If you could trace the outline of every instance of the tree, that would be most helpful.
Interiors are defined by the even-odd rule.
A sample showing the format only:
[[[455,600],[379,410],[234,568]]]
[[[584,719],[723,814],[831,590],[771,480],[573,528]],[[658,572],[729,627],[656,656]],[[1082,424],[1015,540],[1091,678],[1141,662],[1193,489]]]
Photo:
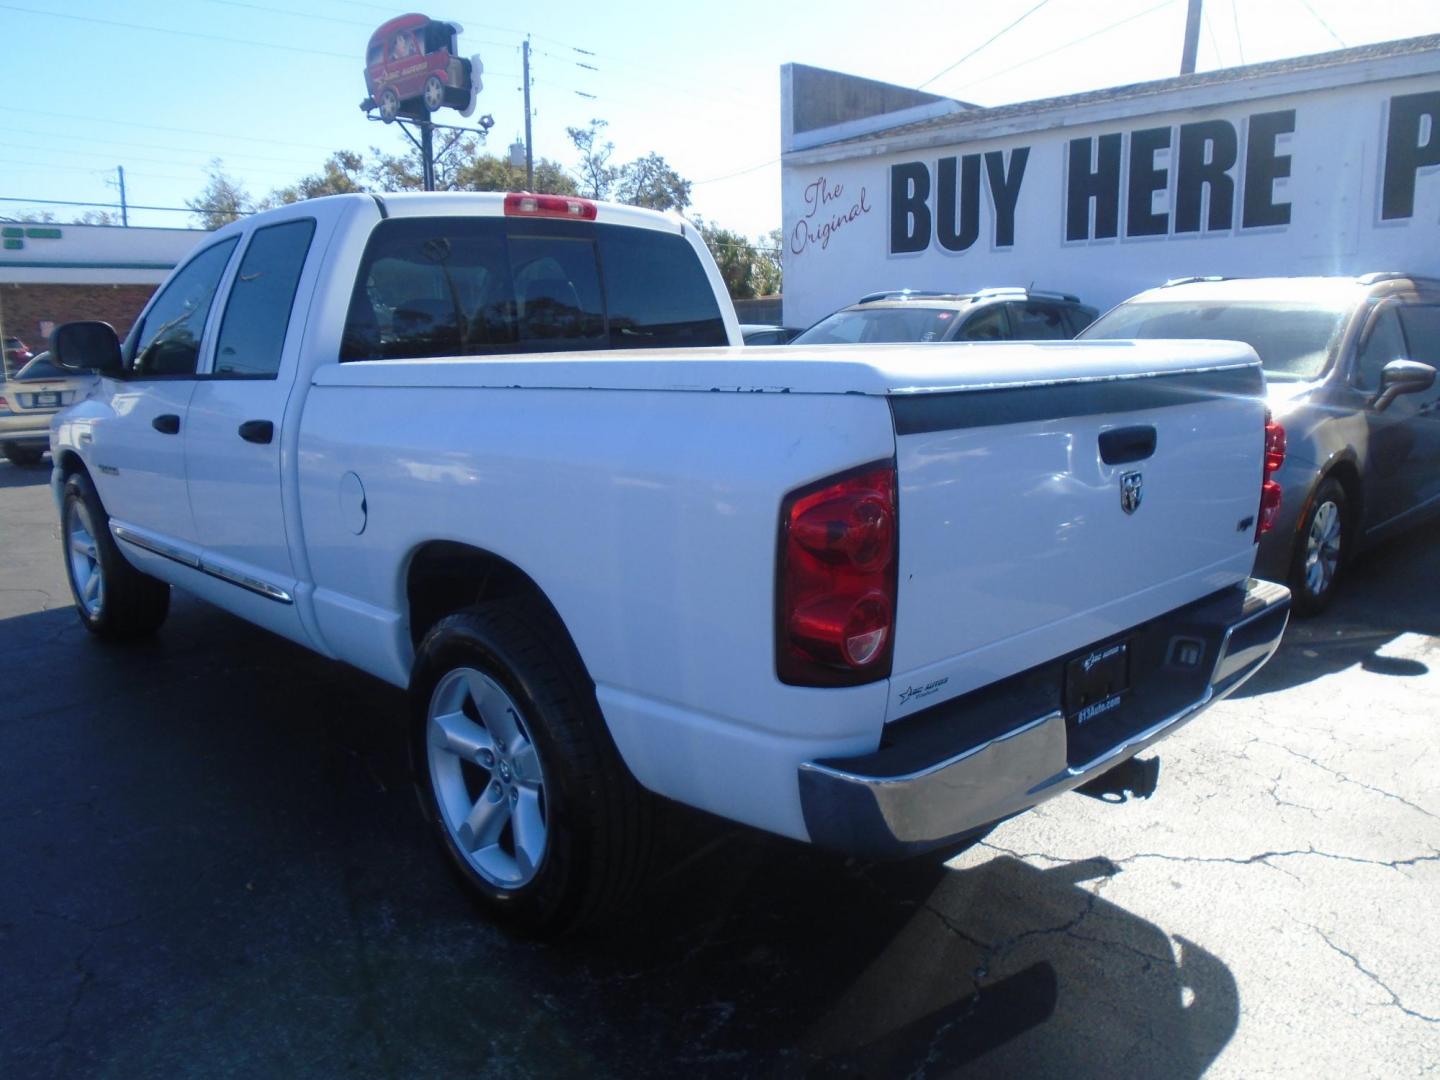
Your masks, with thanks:
[[[592,118],[588,127],[567,127],[566,131],[580,156],[581,192],[589,198],[607,200],[620,177],[621,170],[609,164],[615,148],[609,140],[601,141],[604,128],[609,125],[607,121]]]
[[[754,270],[754,282],[757,296],[771,296],[780,294],[783,290],[783,266],[781,258],[783,230],[777,228],[758,240],[755,245],[756,255]]]
[[[508,160],[480,151],[480,143],[471,136],[460,136],[447,142],[436,155],[436,190],[469,191],[520,191],[525,189],[525,170],[510,165]],[[401,155],[387,155],[372,147],[373,162],[366,174],[376,191],[419,190],[423,189],[423,169],[418,151],[412,149]],[[539,193],[573,195],[578,193],[577,185],[561,164],[542,158],[534,164],[534,191]]]
[[[84,212],[74,219],[74,224],[83,225],[115,226],[121,224],[120,216],[116,213],[106,210],[92,210]]]
[[[304,177],[294,185],[273,191],[263,202],[265,207],[289,204],[303,200],[327,195],[369,191],[364,181],[365,167],[363,156],[355,152],[342,150],[332,154],[323,165],[321,172]]]
[[[755,276],[757,256],[753,245],[740,234],[696,219],[696,223],[706,244],[717,264],[731,299],[751,298],[757,295]]]
[[[474,156],[457,171],[456,189],[474,191],[526,191],[525,168],[511,165],[507,159],[487,154]],[[533,163],[533,192],[542,194],[575,195],[579,194],[577,184],[561,165],[549,159],[541,158]]]
[[[213,158],[210,165],[208,182],[196,198],[186,200],[186,204],[200,221],[204,228],[213,230],[235,221],[256,209],[255,203],[241,183],[225,173],[221,159]]]
[[[652,152],[625,165],[619,171],[619,178],[615,193],[620,202],[658,210],[674,210],[682,212],[690,205],[691,182],[683,178],[659,155]]]

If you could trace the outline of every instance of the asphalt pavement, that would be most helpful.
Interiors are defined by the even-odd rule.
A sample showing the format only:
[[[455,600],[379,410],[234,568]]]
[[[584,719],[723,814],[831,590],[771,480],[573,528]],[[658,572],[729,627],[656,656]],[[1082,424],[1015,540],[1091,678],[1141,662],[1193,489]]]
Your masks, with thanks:
[[[951,863],[862,864],[691,815],[672,814],[656,878],[623,920],[550,946],[514,940],[483,922],[460,893],[420,820],[407,773],[401,692],[180,595],[155,640],[121,649],[90,639],[70,608],[46,470],[0,467],[0,1077],[580,1077],[719,1076],[1412,1077],[1440,1071],[1440,524],[1380,547],[1355,569],[1331,614],[1292,626],[1275,661],[1244,689],[1159,746],[1160,782],[1152,798],[1065,796],[1008,823]]]

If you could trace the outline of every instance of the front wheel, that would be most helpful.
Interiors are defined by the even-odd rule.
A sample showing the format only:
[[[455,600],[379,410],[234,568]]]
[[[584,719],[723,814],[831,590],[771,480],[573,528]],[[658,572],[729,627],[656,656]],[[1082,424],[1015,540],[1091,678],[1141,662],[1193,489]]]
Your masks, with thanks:
[[[1348,501],[1343,485],[1328,477],[1317,490],[1296,539],[1289,582],[1292,593],[1292,608],[1298,616],[1317,615],[1331,603],[1348,551]]]
[[[537,603],[509,600],[484,605],[444,618],[425,637],[418,650],[411,686],[412,754],[422,807],[456,872],[487,914],[520,930],[537,934],[556,934],[613,911],[640,881],[650,846],[650,800],[623,764],[601,717],[590,682],[556,620]]]
[[[150,635],[162,624],[168,614],[170,586],[137,570],[124,559],[110,533],[108,516],[89,477],[82,472],[71,475],[65,483],[62,510],[62,536],[67,577],[80,619],[93,634],[111,640],[127,640]]]
[[[400,101],[395,91],[391,87],[386,87],[381,91],[378,104],[380,117],[386,124],[394,122],[398,115],[400,107]]]

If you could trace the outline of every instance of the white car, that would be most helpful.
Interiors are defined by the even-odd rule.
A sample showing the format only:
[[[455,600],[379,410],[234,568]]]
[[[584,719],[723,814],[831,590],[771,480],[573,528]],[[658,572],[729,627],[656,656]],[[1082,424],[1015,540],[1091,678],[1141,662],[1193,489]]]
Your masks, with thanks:
[[[38,464],[49,445],[50,422],[57,412],[83,397],[96,381],[93,375],[62,370],[53,363],[48,352],[42,352],[34,357],[0,386],[0,451],[13,465],[24,466]]]
[[[1288,618],[1288,591],[1250,579],[1264,477],[1264,385],[1253,351],[1232,343],[914,345],[745,348],[720,276],[697,230],[673,216],[559,196],[418,194],[328,197],[257,215],[220,230],[162,286],[122,347],[104,324],[69,324],[54,337],[62,362],[102,373],[100,389],[55,422],[53,478],[71,584],[85,626],[109,639],[155,631],[174,586],[410,691],[412,746],[424,803],[450,861],[496,917],[551,931],[611,910],[640,876],[655,793],[782,835],[868,856],[952,850],[1003,818],[1101,775],[1229,693],[1270,657]]]

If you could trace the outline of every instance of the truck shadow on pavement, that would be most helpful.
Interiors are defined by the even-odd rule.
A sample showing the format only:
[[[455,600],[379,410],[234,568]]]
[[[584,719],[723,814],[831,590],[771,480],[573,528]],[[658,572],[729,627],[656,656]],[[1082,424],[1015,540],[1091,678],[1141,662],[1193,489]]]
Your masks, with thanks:
[[[0,620],[0,644],[12,671],[0,734],[0,963],[12,991],[0,1018],[0,1072],[9,1075],[129,1075],[650,1076],[875,1076],[987,1074],[1199,1077],[1237,1030],[1240,997],[1231,971],[1212,954],[1104,898],[1121,868],[1102,858],[1041,869],[1005,854],[960,871],[932,861],[860,864],[680,811],[670,814],[655,878],[627,915],[604,928],[548,945],[513,939],[478,918],[457,888],[420,820],[408,780],[401,693],[178,595],[170,622],[155,641],[117,650],[92,641],[67,608]]]
[[[0,459],[0,490],[48,484],[51,473],[46,457],[42,465],[26,466],[17,466]]]
[[[1421,659],[1379,655],[1393,640],[1406,632],[1440,637],[1440,529],[1440,521],[1433,521],[1371,549],[1347,567],[1331,607],[1319,617],[1291,620],[1279,651],[1270,663],[1237,692],[1236,697],[1258,695],[1295,686],[1358,664],[1374,673],[1406,677],[1426,674],[1430,665]]]

